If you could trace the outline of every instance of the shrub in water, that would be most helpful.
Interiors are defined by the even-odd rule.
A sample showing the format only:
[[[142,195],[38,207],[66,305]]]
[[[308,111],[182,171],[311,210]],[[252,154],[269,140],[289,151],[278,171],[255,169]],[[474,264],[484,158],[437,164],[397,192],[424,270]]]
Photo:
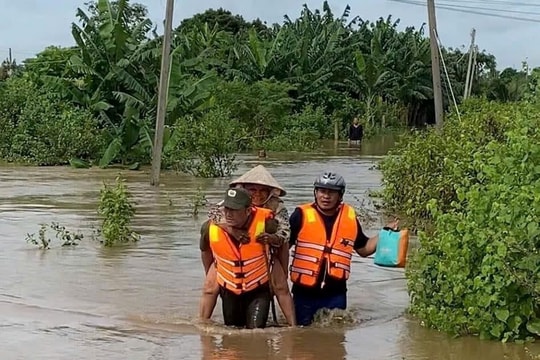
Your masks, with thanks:
[[[140,236],[130,228],[131,221],[135,213],[135,208],[131,199],[131,195],[128,191],[124,181],[119,177],[117,177],[114,187],[105,183],[100,192],[100,201],[98,209],[98,215],[102,218],[101,233],[103,240],[101,240],[104,246],[113,246],[119,244],[123,244],[139,240]]]

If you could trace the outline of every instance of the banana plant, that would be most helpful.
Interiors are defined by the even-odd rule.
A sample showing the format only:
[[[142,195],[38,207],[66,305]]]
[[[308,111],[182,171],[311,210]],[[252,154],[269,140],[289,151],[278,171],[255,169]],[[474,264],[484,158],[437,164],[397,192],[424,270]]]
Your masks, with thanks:
[[[68,65],[77,78],[71,79],[70,89],[74,102],[94,111],[109,134],[110,142],[100,162],[100,166],[106,166],[121,157],[123,162],[129,156],[129,152],[149,136],[144,134],[148,126],[146,119],[152,118],[156,104],[157,70],[159,55],[156,39],[151,40],[145,35],[153,28],[150,19],[129,17],[133,12],[126,0],[119,0],[113,3],[108,0],[99,0],[95,6],[92,17],[79,8],[77,14],[81,24],[72,24],[72,33],[79,51],[71,57]]]

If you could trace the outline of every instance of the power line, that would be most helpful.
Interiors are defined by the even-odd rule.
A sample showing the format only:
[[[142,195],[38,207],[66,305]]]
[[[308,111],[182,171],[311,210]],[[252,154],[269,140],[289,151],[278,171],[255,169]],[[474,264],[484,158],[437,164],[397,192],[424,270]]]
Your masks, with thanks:
[[[502,9],[484,8],[486,7],[472,6],[460,5],[460,8],[463,9],[481,10],[486,11],[498,11],[508,13],[518,14],[531,15],[540,15],[540,12],[525,11],[519,10]],[[442,5],[448,6],[452,6],[457,7],[451,3],[453,3],[454,2],[446,3],[441,3],[441,1],[438,2]]]
[[[508,12],[521,14],[534,15],[540,15],[540,13],[536,13],[528,11],[511,10],[480,7],[466,6],[461,5],[457,6],[452,5],[453,1],[449,4],[436,5],[437,8],[461,12],[466,13],[470,13],[488,16],[511,19],[527,21],[536,22],[540,22],[540,19],[529,18],[519,17],[508,15],[495,14],[486,12],[484,11],[491,11],[508,13]],[[424,1],[406,0],[389,0],[400,3],[420,6],[424,7],[425,5]],[[465,10],[470,9],[472,10]],[[472,11],[477,10],[479,11]]]
[[[482,10],[485,11],[496,11],[508,13],[512,13],[530,15],[540,15],[540,12],[523,11],[519,10],[501,9],[489,8],[474,6],[470,6],[460,5],[459,8],[464,9]],[[457,8],[457,6],[453,5],[454,1],[451,1],[446,3],[439,1],[437,2],[441,4],[441,5],[446,6],[452,6]],[[419,4],[423,4],[423,3],[419,1],[415,1],[415,3]],[[440,5],[436,5],[437,8]],[[411,3],[413,2],[412,0]]]
[[[447,81],[451,96],[452,96],[451,101],[454,105],[458,116],[459,121],[461,122],[461,118],[456,99],[454,93],[450,78],[447,69],[442,50],[443,45],[439,37],[437,32],[435,30],[435,35],[437,42],[437,47],[446,77],[446,81]]]
[[[459,12],[468,14],[472,14],[488,16],[500,18],[516,20],[532,22],[536,23],[540,23],[540,19],[524,18],[525,17],[510,16],[490,13],[482,12],[481,11],[467,10],[457,7],[446,6],[442,5],[443,6],[436,6],[437,8],[447,10]],[[405,0],[388,0],[394,2],[419,6],[425,7],[425,4],[420,2],[416,2]]]
[[[500,5],[509,6],[520,6],[527,7],[525,6],[536,7],[540,7],[540,3],[527,3],[511,1],[495,0],[452,0],[452,3],[461,3],[474,4],[491,5],[495,5],[502,6]]]

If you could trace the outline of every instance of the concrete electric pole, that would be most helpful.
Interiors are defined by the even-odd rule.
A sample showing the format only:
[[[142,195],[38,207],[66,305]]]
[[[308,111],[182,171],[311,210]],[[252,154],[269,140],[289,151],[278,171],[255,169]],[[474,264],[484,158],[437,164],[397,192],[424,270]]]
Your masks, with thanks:
[[[473,28],[471,32],[471,43],[469,51],[469,58],[467,71],[463,99],[465,99],[470,96],[470,85],[468,84],[472,84],[471,75],[472,77],[472,69],[473,65],[472,62],[473,58],[473,54],[475,50],[475,38],[476,30]]]
[[[162,54],[159,89],[158,96],[158,102],[156,124],[154,141],[152,155],[152,174],[151,185],[155,186],[159,186],[159,181],[161,166],[161,162],[163,143],[164,125],[167,105],[168,95],[171,55],[170,57],[172,26],[174,0],[167,0],[162,49]]]
[[[436,128],[442,129],[444,112],[443,113],[442,91],[440,73],[440,63],[437,36],[437,30],[434,0],[427,0],[428,10],[428,15],[430,34],[431,55],[432,69],[432,75],[434,99]]]

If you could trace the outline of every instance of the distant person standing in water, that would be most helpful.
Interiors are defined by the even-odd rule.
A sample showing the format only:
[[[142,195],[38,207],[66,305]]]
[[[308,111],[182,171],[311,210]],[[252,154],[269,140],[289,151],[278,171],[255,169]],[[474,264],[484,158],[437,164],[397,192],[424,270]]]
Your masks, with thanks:
[[[350,125],[349,129],[348,144],[358,145],[361,143],[363,136],[363,127],[359,122],[358,118],[356,117],[355,117],[352,124]]]

